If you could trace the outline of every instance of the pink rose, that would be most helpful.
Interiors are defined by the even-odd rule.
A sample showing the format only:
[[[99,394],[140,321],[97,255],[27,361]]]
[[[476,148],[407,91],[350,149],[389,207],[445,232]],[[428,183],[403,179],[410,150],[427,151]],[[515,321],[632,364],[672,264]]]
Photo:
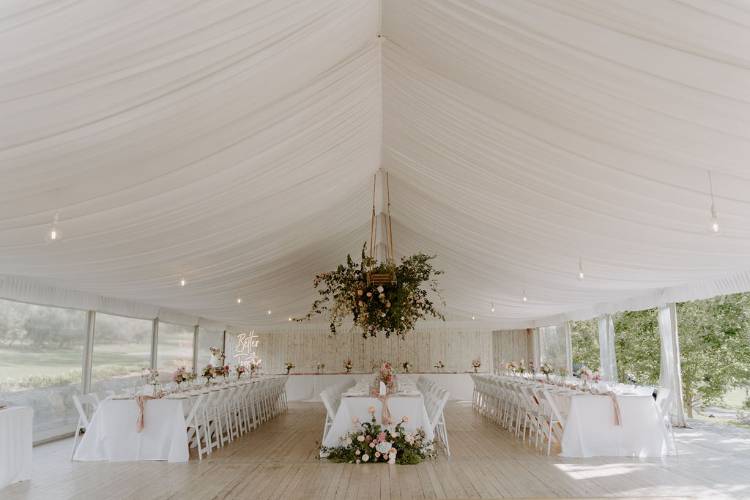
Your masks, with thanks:
[[[402,416],[402,422],[407,423],[409,422],[409,418],[408,416],[404,416],[403,418]]]
[[[383,442],[386,440],[386,436],[385,432],[380,432],[377,437],[378,442]]]

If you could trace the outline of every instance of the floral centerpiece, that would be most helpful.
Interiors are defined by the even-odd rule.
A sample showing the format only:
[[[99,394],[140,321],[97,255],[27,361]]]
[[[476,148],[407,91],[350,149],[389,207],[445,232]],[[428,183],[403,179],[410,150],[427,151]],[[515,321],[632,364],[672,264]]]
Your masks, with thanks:
[[[402,367],[405,373],[409,373],[411,368],[411,364],[407,361],[402,364]]]
[[[255,360],[250,362],[249,366],[251,372],[251,376],[254,376],[261,367],[262,363],[262,359],[257,359]]]
[[[235,369],[237,374],[237,378],[240,379],[243,374],[246,373],[246,370],[245,366],[241,365],[237,365]]]
[[[357,264],[349,254],[345,264],[340,264],[336,270],[319,274],[314,278],[314,285],[321,297],[312,304],[310,312],[304,318],[296,318],[297,321],[309,320],[313,315],[328,314],[330,332],[335,335],[345,318],[351,316],[355,327],[360,329],[364,338],[373,337],[382,332],[387,338],[392,334],[402,336],[413,329],[418,320],[430,317],[445,319],[432,301],[431,296],[440,297],[436,278],[443,271],[434,270],[430,261],[435,257],[419,253],[402,259],[398,266],[392,260],[381,264],[365,253],[366,245],[362,249],[361,261]],[[372,280],[372,276],[392,276],[388,281]]]
[[[178,367],[176,371],[172,374],[172,381],[176,383],[179,388],[181,384],[189,380],[187,371],[185,367]]]
[[[506,371],[511,374],[515,373],[517,369],[517,366],[515,362],[511,361],[505,364]]]
[[[442,360],[438,360],[436,364],[434,366],[438,371],[439,373],[445,366],[445,365]]]
[[[477,359],[472,360],[472,366],[474,370],[474,371],[476,374],[478,370],[481,366],[481,361],[478,357]]]
[[[225,365],[222,367],[218,367],[216,370],[216,374],[217,376],[221,376],[225,378],[229,376],[231,370],[229,365]]]
[[[346,371],[346,373],[350,373],[353,367],[353,364],[351,358],[349,358],[344,361],[344,367]]]
[[[213,366],[214,365],[209,364],[207,365],[206,365],[202,371],[202,376],[207,379],[206,380],[207,383],[210,383],[211,379],[214,378],[215,374],[215,370]]]
[[[545,379],[549,380],[550,375],[553,371],[553,367],[547,362],[545,362],[541,365],[540,370],[540,372],[545,375]]]
[[[592,371],[591,380],[592,378],[593,382],[598,383],[601,381],[601,376],[600,371],[599,369]]]
[[[389,362],[384,362],[380,367],[378,373],[378,381],[383,382],[390,392],[393,388],[395,379],[392,366]]]
[[[292,369],[296,367],[295,366],[293,362],[287,361],[285,364],[286,373],[289,374]]]
[[[341,446],[328,448],[324,447],[320,448],[320,456],[335,462],[364,463],[416,464],[425,459],[434,457],[436,453],[434,443],[426,440],[425,433],[421,428],[412,433],[405,431],[403,427],[404,423],[408,422],[408,417],[403,417],[401,421],[392,429],[385,428],[376,422],[375,409],[371,408],[371,421],[360,423],[358,419],[354,419],[355,429],[343,437]]]
[[[519,363],[518,362],[517,371],[518,373],[523,374],[526,372],[526,363],[524,359],[521,359]]]
[[[592,377],[592,373],[590,369],[585,365],[583,365],[579,370],[578,374],[579,378],[583,381],[585,386],[590,381]]]
[[[535,372],[535,367],[534,362],[530,360],[528,364],[528,371],[532,376]]]

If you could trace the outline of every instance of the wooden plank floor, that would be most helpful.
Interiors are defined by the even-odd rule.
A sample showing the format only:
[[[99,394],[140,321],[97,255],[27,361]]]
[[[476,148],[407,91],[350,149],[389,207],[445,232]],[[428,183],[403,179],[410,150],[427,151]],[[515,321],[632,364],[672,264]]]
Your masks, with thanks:
[[[31,499],[342,499],[360,499],[550,497],[643,497],[750,498],[750,433],[714,434],[704,429],[678,431],[679,456],[661,460],[613,459],[564,459],[544,456],[520,443],[508,434],[475,414],[468,403],[451,403],[446,414],[453,455],[411,466],[333,464],[317,459],[317,443],[322,429],[324,410],[319,403],[292,403],[289,411],[200,463],[172,464],[157,462],[118,463],[76,463],[69,460],[71,441],[65,440],[37,447],[34,451],[34,473],[32,481],[17,484],[0,491],[2,500]]]

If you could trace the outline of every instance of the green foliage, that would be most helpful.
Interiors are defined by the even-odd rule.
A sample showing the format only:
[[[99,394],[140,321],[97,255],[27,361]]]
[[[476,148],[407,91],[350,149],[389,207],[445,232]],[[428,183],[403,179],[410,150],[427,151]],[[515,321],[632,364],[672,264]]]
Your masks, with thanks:
[[[598,341],[598,323],[596,319],[591,320],[577,321],[572,321],[570,325],[571,331],[571,339],[574,371],[584,365],[592,369],[595,369],[600,366],[600,355]]]
[[[328,313],[331,333],[336,334],[345,317],[351,316],[355,325],[361,329],[364,338],[374,337],[381,331],[388,337],[392,334],[403,335],[412,330],[417,321],[429,317],[444,319],[431,297],[440,297],[436,279],[443,272],[433,269],[430,261],[435,257],[419,253],[402,259],[399,265],[392,263],[378,263],[372,258],[367,256],[364,246],[359,264],[348,254],[346,264],[339,265],[335,271],[323,273],[316,276],[313,284],[321,297],[314,302],[309,313],[305,317],[295,319],[301,321],[309,319],[314,315]],[[395,275],[396,282],[380,285],[368,282],[367,273]]]
[[[717,297],[712,299],[677,304],[678,327],[680,344],[684,402],[690,417],[693,407],[718,403],[730,388],[750,384],[750,292]]]
[[[658,314],[656,309],[647,309],[649,310],[620,312],[612,316],[615,329],[615,346],[619,381],[633,380],[638,384],[649,385],[654,385],[658,384],[660,373],[660,338],[658,324]]]

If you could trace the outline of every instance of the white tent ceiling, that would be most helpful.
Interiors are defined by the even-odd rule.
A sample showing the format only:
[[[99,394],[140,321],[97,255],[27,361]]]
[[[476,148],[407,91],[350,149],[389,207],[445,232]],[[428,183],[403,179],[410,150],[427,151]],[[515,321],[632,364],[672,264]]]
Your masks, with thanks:
[[[15,0],[0,5],[0,274],[23,277],[35,284],[91,294],[158,306],[231,324],[262,328],[304,313],[313,297],[312,276],[358,251],[369,234],[371,176],[381,165],[390,172],[396,253],[402,255],[420,251],[437,254],[449,317],[461,321],[474,315],[493,326],[519,325],[560,314],[585,314],[609,307],[650,305],[666,298],[688,298],[750,288],[750,9],[747,2],[676,1],[384,0],[246,1]],[[712,175],[721,232],[711,234],[708,170]],[[48,246],[43,238],[58,211],[63,239]],[[577,279],[580,258],[587,278]],[[7,282],[0,294],[14,294]]]

